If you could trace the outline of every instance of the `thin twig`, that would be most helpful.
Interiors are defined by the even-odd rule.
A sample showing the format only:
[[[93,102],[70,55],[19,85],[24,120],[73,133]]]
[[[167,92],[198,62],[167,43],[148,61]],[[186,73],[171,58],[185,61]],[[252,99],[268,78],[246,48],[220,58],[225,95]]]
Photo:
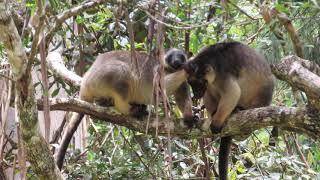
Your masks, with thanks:
[[[14,132],[14,130],[11,130],[8,136],[6,133],[5,136],[7,140],[7,142],[5,144],[8,142],[10,143],[10,145],[13,149],[17,149],[18,147],[17,143],[11,138],[13,137],[11,137]]]
[[[207,26],[214,22],[217,19],[213,19],[208,22],[201,24],[197,25],[183,26],[175,26],[171,24],[166,23],[159,19],[154,16],[146,10],[140,7],[138,8],[140,9],[146,13],[149,17],[158,23],[165,25],[167,27],[175,29],[184,30],[188,30],[197,28]]]
[[[102,142],[99,146],[99,148],[103,148],[102,147],[105,143],[107,139],[113,131],[114,127],[115,126],[112,126],[108,133],[105,134],[105,137],[104,137]]]
[[[255,163],[258,170],[261,176],[262,180],[264,180],[264,175],[259,165],[259,163]],[[255,161],[256,161],[256,160],[255,159]]]
[[[28,11],[24,21],[24,23],[21,33],[20,37],[21,35],[21,39],[23,39],[26,33],[25,34],[26,30],[27,26],[28,26],[31,14],[30,11]]]
[[[186,52],[189,56],[190,42],[190,36],[191,30],[185,30],[184,36],[185,35],[184,44],[185,54]],[[188,20],[190,20],[191,10],[191,6],[192,4],[193,3],[189,2],[188,9],[185,13]]]
[[[306,159],[301,150],[301,148],[297,139],[297,136],[292,133],[291,134],[291,135],[294,141],[294,144],[300,158],[304,163],[306,167],[306,168],[310,169],[310,166]]]
[[[128,6],[127,4],[123,4],[127,6],[126,7],[124,10],[125,18],[127,23],[127,27],[129,35],[130,48],[131,52],[131,65],[135,64],[134,65],[134,69],[139,76],[140,76],[140,72],[138,63],[135,50],[135,40],[133,28],[130,17],[129,18]],[[122,5],[121,7],[123,7]]]
[[[204,175],[207,180],[210,180],[211,178],[210,173],[210,169],[208,159],[206,155],[205,148],[205,142],[204,138],[200,138],[202,139],[198,139],[198,143],[200,148],[201,154],[202,159],[205,164],[205,171]]]
[[[110,157],[110,164],[112,164],[112,161],[115,153],[119,146],[118,144],[115,144],[111,154]]]
[[[42,88],[43,94],[43,102],[44,108],[43,112],[45,124],[45,139],[48,143],[50,141],[50,137],[51,121],[50,115],[49,94],[49,86],[46,62],[46,55],[45,40],[46,39],[42,38],[40,44],[40,51],[41,69],[41,73],[43,89]],[[42,31],[41,33],[43,33]]]
[[[3,74],[0,74],[0,77],[2,77],[14,82],[16,81],[11,77]]]
[[[263,23],[261,27],[260,25],[260,27],[255,34],[254,34],[247,39],[247,44],[251,44],[253,41],[263,29],[265,27],[265,23]]]
[[[158,115],[158,111],[157,111],[159,104],[159,93],[158,89],[159,89],[158,85],[159,85],[158,81],[159,77],[158,69],[155,68],[153,71],[154,71],[153,84],[152,94],[156,97],[151,99],[151,104],[155,104],[156,116],[156,121],[155,119],[156,127],[156,135],[158,132],[158,126],[159,122]],[[154,52],[152,50],[152,44],[154,37],[155,26],[155,22],[153,19],[149,18],[150,23],[149,24],[148,28],[147,43],[147,50],[149,55],[148,58],[148,62],[149,61],[153,60],[151,58],[154,54]],[[149,9],[151,10],[151,14],[154,15],[155,14],[156,4],[156,0],[151,0],[149,4]],[[148,134],[149,125],[150,123],[151,113],[149,113],[146,126],[146,134]],[[145,62],[146,64],[147,62],[147,61]],[[155,103],[153,102],[156,101]]]
[[[231,1],[227,1],[228,3],[235,7],[242,13],[249,18],[253,20],[255,20],[257,19],[251,16],[242,9],[235,4]]]
[[[149,18],[148,32],[147,39],[147,51],[149,55],[149,59],[147,60],[150,60],[152,49],[152,41],[154,37],[155,23],[155,21],[151,18]],[[153,16],[155,15],[155,7],[156,5],[155,0],[151,0],[149,4],[149,8],[151,12],[150,14]]]
[[[14,155],[13,163],[12,174],[12,180],[15,180],[16,167],[16,163],[17,155]]]
[[[92,26],[90,26],[90,27],[90,31],[88,28],[87,27],[84,23],[83,26],[84,30],[88,33],[90,33],[91,30],[93,34],[95,40],[98,47],[99,51],[102,51],[102,47],[103,47],[99,41],[99,38],[96,32]]]
[[[287,134],[283,134],[283,138],[286,145],[286,149],[287,155],[292,156],[293,154],[292,148],[291,147],[289,143],[289,141],[286,135]]]
[[[160,88],[156,90],[161,92],[163,104],[164,104],[164,112],[166,121],[169,127],[170,121],[170,114],[169,110],[170,106],[168,98],[166,94],[165,88],[164,77],[164,51],[163,47],[164,41],[164,28],[163,24],[159,23],[158,22],[157,35],[157,47],[156,56],[158,57],[159,63],[160,65],[158,69],[159,77],[160,77],[158,83]],[[165,161],[168,162],[168,171],[170,179],[173,179],[172,174],[172,160],[171,143],[171,139],[170,128],[167,128],[167,134],[168,144],[167,151],[165,151]],[[161,12],[161,16],[158,17],[160,21],[163,21],[163,17],[165,16],[167,8],[162,10],[160,3],[160,1],[158,0],[157,3],[159,12]]]

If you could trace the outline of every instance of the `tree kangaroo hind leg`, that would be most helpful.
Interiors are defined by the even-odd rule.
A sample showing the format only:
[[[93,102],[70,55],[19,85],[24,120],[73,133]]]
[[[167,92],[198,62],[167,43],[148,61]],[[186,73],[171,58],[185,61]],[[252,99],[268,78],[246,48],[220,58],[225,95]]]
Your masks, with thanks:
[[[138,119],[138,120],[142,120],[142,118],[147,116],[150,113],[147,110],[147,105],[143,104],[132,103],[128,103],[130,104],[130,115]]]
[[[105,107],[109,107],[114,106],[114,100],[111,98],[106,97],[103,97],[96,99],[95,102],[97,105]]]

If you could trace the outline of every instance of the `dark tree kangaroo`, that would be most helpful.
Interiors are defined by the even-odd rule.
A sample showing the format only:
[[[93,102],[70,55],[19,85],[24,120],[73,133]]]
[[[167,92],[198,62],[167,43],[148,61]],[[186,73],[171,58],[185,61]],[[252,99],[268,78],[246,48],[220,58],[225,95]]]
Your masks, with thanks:
[[[209,120],[204,122],[202,126],[203,129],[211,128],[214,133],[220,132],[227,117],[236,109],[241,110],[267,106],[271,103],[274,84],[274,79],[269,66],[265,58],[254,50],[245,45],[238,42],[230,42],[226,43],[220,43],[207,47],[203,50],[184,66],[188,74],[188,81],[192,88],[193,92],[195,98],[203,98],[204,104],[210,116]],[[228,158],[232,137],[221,137],[219,156],[219,172],[221,180],[227,179],[228,163]]]

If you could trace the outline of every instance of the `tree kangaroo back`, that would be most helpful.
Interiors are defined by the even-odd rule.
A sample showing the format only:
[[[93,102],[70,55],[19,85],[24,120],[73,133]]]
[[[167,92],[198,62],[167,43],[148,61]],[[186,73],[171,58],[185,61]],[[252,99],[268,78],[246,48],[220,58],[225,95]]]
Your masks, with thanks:
[[[153,95],[152,93],[155,68],[159,65],[159,61],[153,58],[148,59],[148,54],[141,52],[137,52],[136,55],[139,68],[139,71],[135,71],[131,62],[131,53],[128,51],[112,51],[99,55],[89,70],[84,75],[80,90],[80,98],[89,102],[98,102],[102,99],[111,99],[115,108],[122,113],[137,116],[132,110],[133,106],[137,105],[148,104],[152,102]],[[165,79],[168,95],[173,94],[186,80],[186,75],[183,70],[173,72],[170,76],[166,76]],[[189,97],[187,97],[190,94],[185,92],[186,98],[185,101],[188,101]],[[184,112],[185,108],[182,107],[181,111]]]
[[[123,114],[130,114],[130,104],[150,104],[152,96],[152,90],[153,70],[158,63],[155,59],[148,60],[148,55],[144,53],[136,53],[139,68],[141,75],[134,71],[133,67],[133,63],[131,63],[131,53],[128,51],[112,51],[99,55],[88,71],[84,75],[80,90],[80,98],[89,102],[98,102],[102,99],[111,99],[116,109]]]

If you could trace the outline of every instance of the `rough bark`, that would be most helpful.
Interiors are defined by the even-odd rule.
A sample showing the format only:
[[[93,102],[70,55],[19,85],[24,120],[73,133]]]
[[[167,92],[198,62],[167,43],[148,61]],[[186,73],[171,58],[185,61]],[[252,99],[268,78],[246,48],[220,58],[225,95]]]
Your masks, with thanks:
[[[22,141],[26,149],[27,159],[32,165],[33,171],[37,174],[40,179],[64,179],[55,164],[48,145],[40,134],[38,129],[37,108],[36,104],[33,84],[31,79],[31,75],[29,71],[26,71],[27,61],[27,57],[21,42],[21,40],[9,10],[8,10],[6,1],[0,1],[0,39],[6,50],[9,62],[11,65],[14,79],[16,82],[15,90],[16,94],[15,102],[16,112],[16,118],[20,124]]]
[[[43,29],[41,24],[36,33],[29,59],[27,57],[16,27],[13,21],[8,7],[8,3],[4,0],[0,0],[0,41],[4,44],[10,64],[11,64],[14,80],[16,84],[15,90],[16,94],[15,102],[17,121],[19,121],[21,129],[21,135],[24,146],[26,149],[27,160],[30,162],[34,172],[40,179],[64,179],[57,167],[50,151],[49,146],[41,135],[38,127],[37,110],[33,85],[30,72],[33,64],[34,58],[38,51],[38,36]],[[46,50],[56,31],[60,29],[65,20],[69,18],[96,7],[101,4],[108,1],[104,0],[94,0],[96,1],[84,2],[77,6],[65,11],[60,14],[56,15],[54,24],[50,27],[48,32],[45,34]],[[70,73],[69,71],[62,71],[66,69],[63,65],[61,55],[60,58],[55,58],[47,64],[53,71],[57,66],[59,70],[58,74],[63,74],[65,79],[68,79],[68,75],[72,76],[72,85],[79,86],[81,81],[81,77],[73,76],[74,73]],[[47,60],[50,60],[51,57],[55,57],[55,52],[48,55]],[[55,60],[59,61],[56,65],[49,64]],[[44,16],[39,17],[44,19]]]
[[[49,69],[56,75],[64,80],[64,82],[65,82],[72,86],[80,87],[82,77],[73,72],[68,70],[65,66],[63,62],[63,59],[61,55],[58,51],[53,51],[55,52],[50,52],[47,57],[47,64]]]
[[[0,179],[6,180],[8,178],[6,178],[4,170],[2,166],[1,165],[0,163]]]
[[[228,135],[240,140],[245,138],[251,134],[254,130],[270,126],[277,126],[290,131],[301,132],[306,134],[314,138],[319,138],[320,132],[320,127],[319,112],[305,107],[292,107],[270,106],[268,107],[258,108],[239,112],[233,115],[228,119],[226,124],[222,131],[221,135]],[[51,110],[58,110],[79,112],[84,113],[96,118],[115,124],[127,127],[127,128],[141,132],[145,132],[146,128],[147,119],[140,121],[134,118],[122,115],[113,109],[99,106],[74,98],[58,98],[56,99],[50,99],[50,104]],[[167,128],[169,128],[172,136],[178,136],[182,138],[192,138],[211,137],[214,135],[209,131],[201,131],[198,127],[200,127],[201,121],[198,122],[198,126],[190,130],[182,124],[182,120],[172,119],[169,124],[162,118],[159,123],[158,130],[159,135],[167,135]],[[156,131],[155,121],[155,117],[151,117],[151,122],[148,129],[149,134],[155,135]],[[40,100],[37,105],[40,110],[42,109],[42,104]]]
[[[320,70],[319,66],[309,61],[300,58],[293,55],[283,58],[281,63],[277,65],[272,65],[272,70],[274,74],[277,78],[285,81],[289,83],[293,87],[297,88],[302,91],[306,93],[309,103],[320,111],[320,104],[319,100],[320,96],[320,78],[319,74]]]

